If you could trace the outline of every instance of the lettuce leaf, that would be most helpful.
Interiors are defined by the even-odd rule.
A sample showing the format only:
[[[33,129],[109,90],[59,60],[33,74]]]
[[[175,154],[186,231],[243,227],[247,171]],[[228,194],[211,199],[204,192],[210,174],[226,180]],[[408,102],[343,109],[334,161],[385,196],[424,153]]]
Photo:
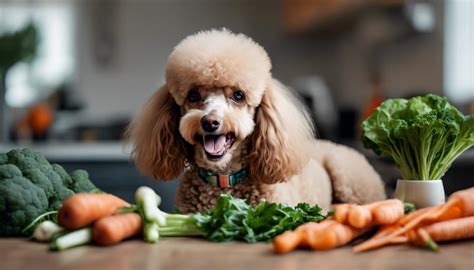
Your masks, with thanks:
[[[372,114],[369,118],[362,122],[362,141],[365,147],[373,150],[376,154],[390,156],[401,171],[402,177],[407,180],[426,180],[441,179],[456,158],[469,148],[474,145],[474,115],[465,116],[448,102],[446,98],[430,94],[425,96],[408,99],[390,99],[381,104]]]

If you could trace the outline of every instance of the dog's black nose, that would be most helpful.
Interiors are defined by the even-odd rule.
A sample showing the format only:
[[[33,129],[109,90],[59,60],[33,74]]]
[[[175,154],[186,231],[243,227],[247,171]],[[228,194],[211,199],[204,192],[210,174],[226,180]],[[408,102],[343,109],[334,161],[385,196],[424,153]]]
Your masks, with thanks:
[[[204,131],[209,132],[213,132],[217,130],[220,126],[220,120],[218,116],[214,114],[210,114],[203,117],[202,117],[201,121],[201,125]]]

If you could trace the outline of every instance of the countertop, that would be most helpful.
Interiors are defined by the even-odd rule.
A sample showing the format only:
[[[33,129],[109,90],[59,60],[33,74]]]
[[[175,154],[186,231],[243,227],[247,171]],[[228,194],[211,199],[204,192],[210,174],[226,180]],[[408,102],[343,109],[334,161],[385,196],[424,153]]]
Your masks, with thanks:
[[[29,148],[44,154],[48,160],[67,162],[94,161],[121,161],[128,162],[130,159],[131,145],[118,141],[106,141],[102,142],[90,142],[86,143],[76,142],[53,142],[30,144],[0,144],[0,153],[9,151],[15,148]]]
[[[130,240],[112,247],[106,247],[84,246],[60,252],[52,252],[47,250],[47,245],[33,242],[23,239],[5,238],[0,240],[0,270],[21,269],[99,269],[103,270],[148,269],[191,269],[196,270],[207,269],[261,269],[289,270],[296,269],[382,269],[386,270],[427,269],[431,270],[442,269],[474,269],[474,240],[443,244],[440,252],[436,253],[422,249],[405,245],[386,247],[375,251],[359,254],[352,253],[349,246],[325,252],[315,252],[307,250],[301,250],[285,255],[277,255],[272,253],[270,244],[222,243],[213,243],[199,238],[169,238],[161,240],[158,244],[147,244],[140,240]]]

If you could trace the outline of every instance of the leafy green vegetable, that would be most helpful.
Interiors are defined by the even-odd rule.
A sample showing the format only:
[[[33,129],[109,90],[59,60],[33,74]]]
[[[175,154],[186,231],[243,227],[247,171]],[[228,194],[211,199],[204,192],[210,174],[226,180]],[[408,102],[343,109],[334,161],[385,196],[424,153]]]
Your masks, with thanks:
[[[37,28],[32,24],[30,23],[24,27],[24,28],[12,33],[5,33],[0,36],[0,55],[3,57],[0,57],[0,72],[4,72],[18,62],[24,60],[28,61],[33,59],[37,52],[37,46],[39,38]]]
[[[300,203],[295,208],[282,204],[262,202],[255,207],[250,206],[243,199],[234,199],[231,195],[221,194],[214,208],[204,212],[189,215],[164,213],[158,208],[161,198],[149,187],[140,187],[136,193],[136,204],[122,209],[121,212],[138,212],[142,218],[144,239],[148,242],[157,242],[161,236],[192,236],[203,235],[210,240],[218,242],[229,241],[246,241],[250,243],[270,240],[287,230],[292,230],[306,222],[317,222],[325,219],[328,215],[323,215],[319,206],[311,206],[305,203]]]
[[[454,160],[466,150],[474,145],[474,115],[465,116],[448,102],[446,98],[430,94],[422,97],[415,97],[408,100],[404,99],[390,99],[386,101],[373,112],[371,116],[362,123],[362,140],[365,147],[371,149],[377,154],[391,156],[400,170],[404,179],[409,180],[427,180],[440,179],[450,167]]]
[[[312,207],[305,203],[300,203],[296,207],[292,207],[282,204],[262,202],[254,208],[247,204],[244,200],[232,198],[230,195],[222,194],[219,198],[216,206],[209,211],[192,215],[197,227],[204,232],[207,238],[211,240],[220,242],[224,241],[243,240],[252,243],[260,241],[267,241],[287,230],[293,230],[300,225],[307,222],[323,220],[326,216],[321,213],[321,209],[317,206]]]
[[[304,203],[300,203],[295,208],[282,204],[262,202],[255,207],[251,207],[243,199],[235,199],[227,194],[221,194],[215,207],[208,211],[200,213],[187,215],[179,214],[171,214],[163,212],[158,208],[162,198],[150,187],[140,187],[135,194],[136,204],[121,208],[118,213],[139,213],[143,224],[143,234],[144,240],[150,243],[155,243],[163,236],[204,236],[209,239],[218,242],[239,240],[251,243],[270,240],[287,230],[293,230],[300,225],[307,222],[319,222],[328,216],[321,213],[321,208]],[[54,250],[61,250],[90,243],[92,241],[90,226],[79,230],[54,234],[50,247]],[[59,229],[44,221],[45,228],[40,227],[38,234],[51,236],[51,229]],[[34,223],[39,223],[43,220],[40,216]],[[56,213],[49,213],[54,217]]]
[[[69,187],[71,189],[76,193],[82,193],[86,192],[88,193],[92,193],[97,191],[97,189],[93,183],[89,180],[89,175],[87,171],[83,170],[76,170],[71,173],[72,183]]]
[[[34,226],[26,227],[42,214],[49,211],[54,211],[58,209],[66,198],[76,193],[87,193],[96,191],[97,189],[89,180],[87,172],[78,170],[68,175],[66,171],[58,164],[51,165],[42,154],[33,151],[29,149],[16,149],[4,154],[0,154],[0,194],[3,194],[0,198],[0,236],[6,236],[28,234],[34,230]],[[23,228],[27,229],[22,232]]]

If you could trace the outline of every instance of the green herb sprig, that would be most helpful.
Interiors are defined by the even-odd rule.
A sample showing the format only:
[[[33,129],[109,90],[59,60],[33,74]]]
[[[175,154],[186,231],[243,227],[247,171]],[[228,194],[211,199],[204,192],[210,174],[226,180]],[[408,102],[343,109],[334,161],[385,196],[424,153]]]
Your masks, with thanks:
[[[208,211],[202,213],[191,215],[197,227],[204,232],[206,237],[211,240],[218,242],[233,241],[237,240],[251,243],[263,241],[268,241],[287,230],[293,230],[300,225],[307,222],[318,222],[328,217],[322,213],[322,209],[318,205],[312,206],[305,203],[300,203],[295,207],[291,207],[283,204],[263,202],[259,203],[255,208],[250,206],[243,199],[235,199],[231,196],[223,193],[218,199],[216,207]]]

